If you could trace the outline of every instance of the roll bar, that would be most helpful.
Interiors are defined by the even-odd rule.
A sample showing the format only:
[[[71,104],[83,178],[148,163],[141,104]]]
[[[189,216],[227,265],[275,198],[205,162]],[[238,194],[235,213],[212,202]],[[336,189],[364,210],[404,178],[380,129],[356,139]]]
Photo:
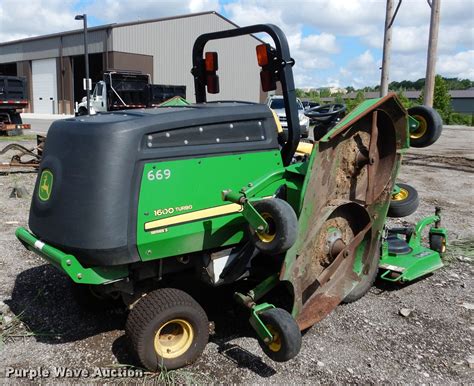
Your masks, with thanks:
[[[266,33],[272,38],[275,45],[277,55],[280,61],[278,64],[279,79],[281,83],[288,126],[288,140],[281,149],[281,153],[284,165],[286,166],[290,164],[299,142],[300,138],[300,130],[294,81],[292,69],[294,61],[291,57],[287,40],[285,35],[280,28],[272,24],[260,24],[256,25],[204,34],[199,36],[196,40],[193,47],[193,67],[191,71],[194,77],[196,103],[206,103],[206,82],[203,74],[201,70],[204,60],[203,55],[205,46],[208,41],[229,38],[258,33]]]

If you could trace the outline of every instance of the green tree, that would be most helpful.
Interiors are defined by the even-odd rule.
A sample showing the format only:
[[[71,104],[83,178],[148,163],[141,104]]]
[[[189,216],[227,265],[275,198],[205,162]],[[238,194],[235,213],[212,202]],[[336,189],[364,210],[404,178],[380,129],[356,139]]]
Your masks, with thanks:
[[[337,93],[333,96],[335,96],[334,103],[339,104],[344,104],[344,99],[343,101],[342,95],[341,93]]]
[[[403,106],[407,109],[409,109],[413,104],[405,95],[403,90],[400,90],[397,94],[398,97]]]
[[[296,97],[298,98],[302,98],[305,97],[305,92],[301,89],[296,88],[295,93],[296,93]]]
[[[328,97],[332,96],[331,95],[330,90],[329,88],[321,88],[319,93],[321,98]]]
[[[451,99],[447,85],[446,81],[440,75],[436,75],[435,79],[435,83],[433,99],[433,108],[437,110],[440,115],[445,123],[450,124],[450,116],[452,112],[451,103]],[[424,90],[421,91],[420,96],[417,100],[418,104],[423,104],[424,98]]]
[[[354,109],[354,108],[365,100],[364,92],[360,90],[357,93],[355,98],[351,100],[346,100],[347,111],[350,111]]]

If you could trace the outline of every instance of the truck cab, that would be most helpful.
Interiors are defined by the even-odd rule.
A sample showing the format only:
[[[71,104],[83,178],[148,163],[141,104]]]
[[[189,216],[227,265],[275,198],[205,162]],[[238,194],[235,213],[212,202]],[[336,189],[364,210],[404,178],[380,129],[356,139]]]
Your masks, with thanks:
[[[150,75],[133,72],[114,71],[104,72],[103,79],[97,83],[91,96],[90,103],[90,114],[92,115],[101,112],[116,110],[147,107],[149,97],[148,97],[150,81]],[[77,106],[76,111],[76,115],[87,115],[87,99],[85,96]]]
[[[95,87],[90,100],[90,113],[91,115],[95,114],[99,112],[107,112],[107,100],[106,85],[104,81],[98,81]],[[82,101],[78,104],[77,109],[77,115],[87,115],[87,98],[83,97]]]

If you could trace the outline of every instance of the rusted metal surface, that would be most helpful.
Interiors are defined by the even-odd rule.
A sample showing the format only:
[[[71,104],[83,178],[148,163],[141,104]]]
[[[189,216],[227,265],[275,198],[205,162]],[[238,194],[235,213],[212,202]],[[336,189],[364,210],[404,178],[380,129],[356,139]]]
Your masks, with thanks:
[[[0,163],[0,169],[21,168],[25,167],[28,168],[33,168],[38,169],[41,159],[45,141],[45,136],[37,136],[37,145],[32,148],[27,148],[22,145],[15,143],[9,144],[0,150],[0,155],[6,154],[8,152],[13,151],[17,153],[14,154],[9,162]]]
[[[356,117],[352,116],[347,122],[337,126],[320,141],[315,144],[304,186],[304,199],[300,216],[298,240],[286,256],[280,279],[290,282],[294,291],[293,315],[302,329],[307,328],[327,315],[343,300],[368,272],[378,247],[391,194],[400,163],[401,154],[408,144],[407,117],[406,112],[393,94],[375,101]]]

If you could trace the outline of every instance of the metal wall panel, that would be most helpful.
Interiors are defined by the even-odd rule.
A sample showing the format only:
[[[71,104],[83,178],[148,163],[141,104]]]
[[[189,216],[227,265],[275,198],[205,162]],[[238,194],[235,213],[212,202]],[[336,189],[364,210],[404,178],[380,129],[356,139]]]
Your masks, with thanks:
[[[192,48],[195,38],[201,34],[236,27],[215,14],[205,14],[200,16],[117,27],[112,30],[113,39],[112,50],[141,54],[152,55],[154,59],[153,83],[161,84],[186,85],[187,95],[188,100],[194,101],[194,87],[193,78],[190,72],[192,65]],[[249,36],[228,40],[212,42],[205,49],[211,51],[216,50],[219,54],[219,60],[220,94],[209,96],[208,100],[218,100],[233,99],[257,102],[260,100],[260,86],[259,69],[256,61],[255,46],[260,42]]]
[[[83,34],[72,34],[63,36],[63,56],[67,56],[84,55],[84,47]],[[100,53],[106,51],[106,30],[100,30],[98,31],[88,32],[88,47],[89,53]]]
[[[27,41],[0,46],[0,63],[4,63],[60,57],[61,36]],[[83,33],[67,35],[62,36],[63,52],[63,56],[84,55],[84,50]],[[93,31],[88,33],[88,39],[89,53],[98,53],[105,52],[106,48],[105,40],[106,30]]]

